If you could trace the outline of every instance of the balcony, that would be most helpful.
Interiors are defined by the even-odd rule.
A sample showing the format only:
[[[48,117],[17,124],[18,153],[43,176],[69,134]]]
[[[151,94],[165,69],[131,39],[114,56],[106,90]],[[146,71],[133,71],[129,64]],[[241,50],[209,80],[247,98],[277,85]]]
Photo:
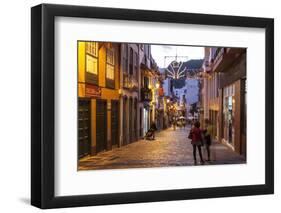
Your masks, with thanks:
[[[146,54],[145,54],[142,59],[141,62],[141,68],[144,69],[151,69],[151,62],[149,58],[148,58]]]
[[[246,49],[244,48],[218,48],[216,53],[215,54],[212,66],[213,71],[216,72],[226,72],[228,68],[240,55],[246,51]]]
[[[226,48],[226,53],[229,54],[241,54],[246,52],[246,48]]]
[[[124,73],[123,76],[123,88],[134,91],[138,91],[138,83],[136,79],[135,80],[134,76]]]
[[[148,102],[152,101],[152,90],[148,88],[143,87],[142,89],[141,87],[141,101],[144,102]]]
[[[207,73],[210,73],[212,69],[211,64],[208,60],[205,60],[204,63],[203,67],[203,71]]]

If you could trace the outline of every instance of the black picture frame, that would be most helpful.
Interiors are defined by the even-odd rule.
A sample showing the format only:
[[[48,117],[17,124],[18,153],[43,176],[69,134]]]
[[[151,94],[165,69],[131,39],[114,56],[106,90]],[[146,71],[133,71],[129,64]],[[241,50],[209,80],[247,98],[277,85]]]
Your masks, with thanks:
[[[52,208],[86,206],[97,205],[164,201],[190,199],[207,198],[269,194],[274,193],[274,20],[269,18],[264,18],[233,16],[200,14],[172,12],[139,10],[106,8],[98,7],[74,6],[46,4],[42,4],[31,8],[31,204],[42,209]],[[54,195],[55,183],[54,179],[55,175],[54,166],[55,118],[55,114],[54,63],[54,21],[57,16],[69,17],[92,18],[153,22],[157,22],[225,26],[232,26],[254,28],[261,28],[265,29],[266,38],[265,57],[265,95],[266,93],[265,101],[266,105],[265,116],[265,184],[257,185],[235,186],[216,187],[212,188],[185,189],[154,191],[102,194],[63,196],[57,197]]]

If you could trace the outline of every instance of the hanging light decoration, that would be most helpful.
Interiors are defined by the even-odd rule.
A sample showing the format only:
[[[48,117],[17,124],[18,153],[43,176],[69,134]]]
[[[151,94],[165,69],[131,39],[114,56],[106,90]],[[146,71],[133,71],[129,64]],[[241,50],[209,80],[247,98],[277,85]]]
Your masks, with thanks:
[[[176,79],[195,79],[199,80],[205,78],[209,76],[208,73],[204,72],[204,70],[203,68],[195,69],[188,69],[186,66],[185,67],[183,62],[172,61],[170,64],[166,69],[166,76],[167,78]]]
[[[180,79],[185,78],[186,74],[186,68],[187,67],[183,66],[183,62],[181,62],[173,61],[166,69],[166,76],[169,78],[176,79]]]

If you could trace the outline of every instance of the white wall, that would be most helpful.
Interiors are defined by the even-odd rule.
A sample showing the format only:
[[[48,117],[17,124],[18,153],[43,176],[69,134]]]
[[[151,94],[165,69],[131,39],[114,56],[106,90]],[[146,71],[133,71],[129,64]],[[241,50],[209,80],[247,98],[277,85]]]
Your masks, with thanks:
[[[166,78],[164,81],[163,87],[165,96],[170,96],[171,94],[170,89],[171,83],[170,79]]]
[[[190,105],[199,101],[198,94],[199,96],[199,87],[198,80],[191,79],[186,81],[186,86],[187,90],[186,97],[188,105]]]
[[[1,152],[0,199],[1,203],[0,208],[1,212],[40,212],[36,208],[29,206],[30,186],[30,7],[42,2],[35,0],[24,1],[16,0],[2,1],[1,6],[1,34],[1,49],[0,53],[1,63],[1,80],[0,87],[1,95],[0,116],[1,126],[0,130]],[[276,134],[275,140],[276,184],[275,195],[242,197],[198,200],[154,203],[107,206],[99,207],[93,207],[52,210],[49,212],[91,212],[95,211],[100,212],[149,212],[153,210],[155,212],[221,212],[236,213],[240,211],[247,212],[276,212],[281,206],[280,202],[281,196],[281,169],[280,165],[281,159],[281,138],[280,134]],[[181,11],[199,13],[275,17],[275,49],[276,59],[280,58],[281,54],[281,21],[280,6],[277,5],[278,1],[269,0],[265,1],[252,1],[238,0],[229,2],[216,0],[210,1],[197,0],[197,1],[176,0],[172,1],[152,1],[148,0],[136,1],[125,0],[121,1],[109,0],[106,1],[102,0],[97,1],[91,0],[65,0],[53,1],[45,0],[44,3],[55,3],[80,5],[78,4],[111,7],[119,7],[162,10]],[[281,109],[280,98],[281,83],[275,86],[276,95],[275,104],[275,109]],[[280,110],[275,113],[275,129],[277,130],[281,128]],[[281,70],[280,60],[276,60],[275,66],[275,70]],[[280,72],[276,72],[276,82],[280,82],[281,78]]]

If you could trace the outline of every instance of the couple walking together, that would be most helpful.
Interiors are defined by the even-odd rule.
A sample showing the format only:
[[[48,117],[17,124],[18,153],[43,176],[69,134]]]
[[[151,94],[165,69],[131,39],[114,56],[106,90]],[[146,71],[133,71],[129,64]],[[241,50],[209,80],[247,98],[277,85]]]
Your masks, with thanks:
[[[194,162],[195,166],[197,164],[196,153],[197,148],[199,153],[200,159],[200,163],[203,164],[204,164],[204,160],[202,154],[201,146],[203,146],[205,145],[207,152],[207,157],[208,157],[207,161],[210,161],[210,149],[212,137],[212,126],[208,120],[205,121],[205,122],[207,126],[206,127],[205,129],[201,129],[200,126],[200,122],[196,121],[190,131],[188,138],[191,139],[191,143],[193,147],[193,152]]]

